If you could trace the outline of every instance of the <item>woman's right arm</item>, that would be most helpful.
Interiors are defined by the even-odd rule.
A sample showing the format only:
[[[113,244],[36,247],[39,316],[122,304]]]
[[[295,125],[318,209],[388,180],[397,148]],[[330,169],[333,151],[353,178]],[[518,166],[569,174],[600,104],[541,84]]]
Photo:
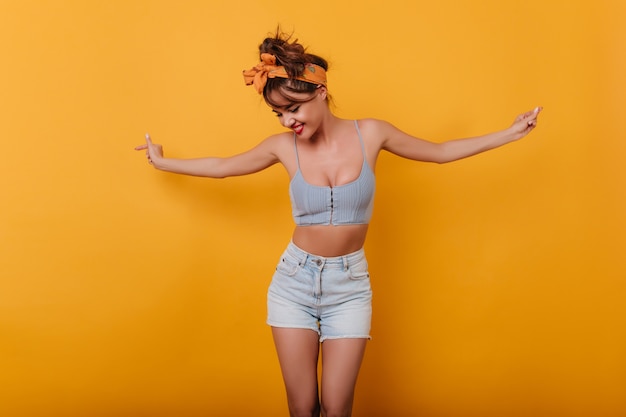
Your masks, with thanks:
[[[243,153],[228,157],[211,157],[188,159],[167,158],[163,156],[163,150],[161,145],[152,142],[150,136],[146,133],[146,143],[136,147],[138,151],[145,150],[148,160],[156,169],[179,174],[202,177],[221,178],[244,175],[254,173],[269,167],[279,161],[277,154],[277,147],[279,143],[279,135],[269,137],[253,148]]]

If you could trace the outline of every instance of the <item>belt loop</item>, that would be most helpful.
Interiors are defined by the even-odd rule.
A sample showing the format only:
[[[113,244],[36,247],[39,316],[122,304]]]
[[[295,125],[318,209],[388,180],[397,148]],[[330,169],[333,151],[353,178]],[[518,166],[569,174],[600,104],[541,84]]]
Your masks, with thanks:
[[[344,271],[347,271],[348,269],[349,263],[348,265],[348,260],[346,256],[343,256],[342,259],[343,263],[343,267]]]
[[[298,258],[299,266],[302,266],[306,264],[307,259],[309,255],[304,251],[300,250],[298,254]]]

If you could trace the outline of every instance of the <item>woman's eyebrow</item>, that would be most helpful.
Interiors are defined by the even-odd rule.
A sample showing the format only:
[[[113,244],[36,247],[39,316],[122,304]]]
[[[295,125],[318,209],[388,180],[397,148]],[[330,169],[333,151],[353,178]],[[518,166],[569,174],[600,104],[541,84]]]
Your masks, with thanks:
[[[288,103],[287,105],[281,106],[273,106],[276,108],[272,109],[273,112],[278,113],[278,110],[275,109],[286,110],[287,110],[291,107],[297,103]]]

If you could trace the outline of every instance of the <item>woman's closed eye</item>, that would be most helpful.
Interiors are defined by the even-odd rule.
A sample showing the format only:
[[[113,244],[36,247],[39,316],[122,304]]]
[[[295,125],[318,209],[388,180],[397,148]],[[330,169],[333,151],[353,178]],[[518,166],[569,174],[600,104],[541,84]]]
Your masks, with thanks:
[[[295,113],[299,110],[300,106],[301,105],[299,105],[289,109],[286,109],[287,112],[291,113]],[[275,110],[273,110],[273,111],[277,117],[282,117],[283,115],[284,114]]]

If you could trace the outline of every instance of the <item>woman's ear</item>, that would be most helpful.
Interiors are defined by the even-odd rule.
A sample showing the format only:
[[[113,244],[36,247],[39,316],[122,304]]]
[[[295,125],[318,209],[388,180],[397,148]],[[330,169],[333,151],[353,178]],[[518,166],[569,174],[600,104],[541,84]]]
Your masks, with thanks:
[[[326,100],[328,93],[327,94],[327,89],[326,87],[322,85],[318,85],[317,89],[319,90],[318,92],[318,96],[321,97],[322,100]]]

